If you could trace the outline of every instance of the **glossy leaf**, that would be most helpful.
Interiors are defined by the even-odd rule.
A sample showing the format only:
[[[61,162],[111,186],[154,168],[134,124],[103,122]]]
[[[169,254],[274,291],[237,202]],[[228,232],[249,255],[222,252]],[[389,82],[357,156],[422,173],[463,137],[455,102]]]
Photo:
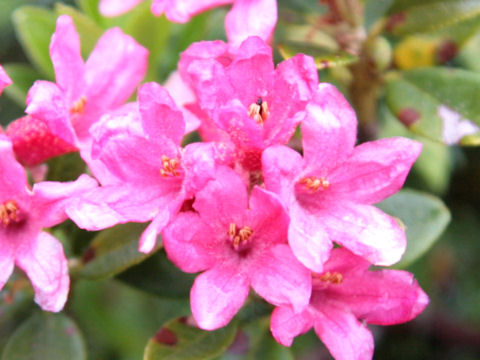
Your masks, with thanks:
[[[406,189],[389,198],[378,204],[378,207],[387,213],[399,219],[404,225],[406,229],[407,242],[407,249],[400,262],[395,265],[396,268],[403,268],[416,260],[426,252],[430,248],[443,232],[448,224],[451,217],[448,209],[439,198],[416,190]]]
[[[9,340],[5,348],[2,356],[2,360],[50,360],[54,359],[85,360],[87,356],[83,338],[78,328],[74,322],[64,314],[36,313],[22,324],[13,334]]]
[[[344,66],[356,62],[358,58],[354,55],[340,50],[333,52],[321,47],[306,43],[286,43],[278,45],[279,51],[283,58],[287,59],[292,57],[299,53],[303,53],[312,56],[318,69],[323,69],[338,66]]]
[[[467,139],[475,145],[475,139],[480,137],[480,132],[477,128],[480,124],[480,104],[477,100],[480,95],[480,75],[475,73],[458,69],[436,68],[426,68],[408,71],[400,75],[392,76],[388,79],[386,97],[389,108],[403,124],[413,131],[433,139],[441,141],[450,145],[456,143],[464,144]]]
[[[144,360],[157,360],[161,359],[178,360],[204,360],[213,359],[225,352],[233,341],[237,331],[237,326],[234,320],[227,326],[215,331],[205,331],[181,321],[173,320],[164,325],[148,343],[144,355]]]
[[[51,79],[55,78],[54,77],[53,67],[49,55],[49,45],[51,36],[55,29],[56,17],[54,13],[42,8],[28,6],[24,6],[17,9],[13,14],[13,22],[19,40],[26,54],[37,69],[45,76]]]
[[[101,232],[96,236],[85,252],[83,258],[84,266],[79,272],[79,276],[90,279],[100,279],[113,276],[142,261],[152,255],[150,254],[145,254],[138,251],[138,243],[140,235],[146,227],[146,224],[131,223],[119,225]]]
[[[17,63],[12,63],[10,64],[6,64],[3,66],[8,75],[12,79],[13,83],[6,88],[5,89],[5,94],[8,96],[20,106],[24,108],[25,104],[26,96],[30,87],[31,87],[35,80],[39,80],[40,76],[37,71],[30,66],[25,64]]]
[[[476,0],[428,0],[424,1],[404,0],[396,0],[388,12],[391,16],[389,26],[393,33],[397,35],[402,35],[423,32],[429,32],[456,25],[463,22],[467,22],[480,16],[480,3]],[[470,26],[478,26],[478,22],[472,21]]]

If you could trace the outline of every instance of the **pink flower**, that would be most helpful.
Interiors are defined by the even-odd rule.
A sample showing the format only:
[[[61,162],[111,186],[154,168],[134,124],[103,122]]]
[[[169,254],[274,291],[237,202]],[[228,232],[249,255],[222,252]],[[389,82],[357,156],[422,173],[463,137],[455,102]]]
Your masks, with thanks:
[[[287,237],[288,217],[276,196],[258,187],[253,188],[249,199],[246,187],[239,176],[228,167],[219,167],[216,179],[208,183],[203,190],[197,192],[193,205],[194,211],[183,212],[165,229],[163,239],[166,252],[171,261],[184,271],[192,273],[203,271],[195,280],[190,296],[193,315],[197,323],[202,329],[213,330],[226,325],[242,306],[249,292],[250,286],[267,301],[275,305],[286,304],[292,305],[296,312],[302,311],[308,303],[311,287],[310,272],[297,261],[286,243]]]
[[[402,186],[411,167],[421,150],[421,143],[404,138],[393,138],[364,143],[354,148],[356,136],[356,116],[345,99],[331,84],[321,84],[312,102],[308,107],[308,115],[301,125],[303,140],[303,157],[292,149],[282,146],[275,146],[265,150],[263,154],[263,175],[267,189],[279,194],[288,208],[291,221],[289,228],[289,243],[298,259],[313,271],[321,272],[331,250],[333,240],[377,265],[391,265],[400,259],[405,250],[406,242],[404,231],[394,219],[371,205],[382,200],[398,191]]]
[[[194,43],[182,54],[178,70],[196,94],[200,108],[211,118],[220,131],[228,134],[238,150],[241,163],[249,170],[259,170],[261,166],[261,151],[267,147],[276,144],[285,144],[293,134],[297,125],[305,115],[305,107],[318,86],[317,70],[311,57],[300,54],[279,64],[275,70],[272,55],[272,49],[257,37],[250,37],[242,43],[239,49],[235,49],[220,41]]]
[[[108,29],[98,41],[85,64],[80,53],[80,41],[72,20],[68,15],[62,15],[57,20],[57,27],[50,44],[50,54],[55,71],[57,84],[46,81],[37,81],[30,90],[27,97],[27,113],[45,122],[53,134],[57,136],[67,143],[88,151],[90,138],[89,129],[105,112],[115,109],[123,104],[132,94],[146,73],[148,51],[137,43],[131,37],[126,35],[118,28]]]
[[[313,328],[335,359],[355,360],[372,359],[374,345],[373,336],[364,324],[392,325],[409,321],[421,313],[428,304],[429,299],[413,278],[413,275],[405,271],[391,270],[368,271],[369,263],[345,249],[334,249],[325,266],[324,273],[313,276],[313,289],[310,303],[307,309],[301,313],[295,313],[291,307],[277,307],[272,314],[271,323],[271,330],[277,342],[290,347],[295,336],[302,334]]]
[[[212,146],[204,143],[193,143],[181,149],[180,144],[184,134],[185,126],[182,115],[165,89],[154,83],[148,83],[139,88],[139,116],[128,112],[122,116],[106,116],[91,129],[94,139],[92,155],[111,173],[112,177],[108,184],[86,193],[70,205],[67,210],[68,214],[82,229],[97,230],[109,227],[119,223],[152,221],[141,237],[139,250],[143,252],[153,251],[157,236],[162,230],[179,212],[184,202],[189,199],[213,177],[215,166]]]
[[[12,81],[8,75],[5,71],[1,65],[0,67],[0,94],[1,94],[4,88],[13,83],[12,82]]]
[[[225,21],[225,26],[228,39],[230,44],[237,46],[249,36],[258,36],[268,42],[270,41],[277,21],[277,5],[276,0],[153,0],[152,5],[152,11],[155,15],[160,16],[165,12],[167,18],[171,21],[181,23],[185,23],[189,21],[191,17],[214,7],[223,5],[234,4],[231,10],[227,15]],[[140,0],[129,0],[125,1],[117,0],[102,0],[100,3],[100,11],[103,15],[110,16],[116,16],[128,11],[142,1]]]
[[[35,292],[35,300],[44,310],[57,312],[61,310],[65,304],[69,288],[69,280],[67,263],[61,243],[54,237],[41,229],[52,227],[64,221],[67,217],[64,210],[67,202],[70,198],[88,189],[96,186],[96,181],[85,175],[81,176],[77,181],[68,183],[44,182],[35,184],[31,190],[28,186],[25,169],[15,160],[10,140],[5,135],[0,135],[0,290],[4,285],[13,271],[14,264],[21,268],[29,277]]]

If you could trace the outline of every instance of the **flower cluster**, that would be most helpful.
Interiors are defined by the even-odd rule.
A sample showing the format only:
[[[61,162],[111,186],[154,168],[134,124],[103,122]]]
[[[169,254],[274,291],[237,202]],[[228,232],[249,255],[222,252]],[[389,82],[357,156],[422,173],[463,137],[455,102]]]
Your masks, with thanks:
[[[147,253],[155,250],[160,233],[168,258],[184,272],[198,273],[190,294],[192,314],[200,329],[213,330],[228,324],[243,305],[251,289],[275,307],[270,328],[277,342],[289,346],[295,337],[312,327],[337,359],[372,358],[373,338],[365,324],[396,324],[416,317],[429,301],[410,273],[394,270],[368,271],[370,265],[392,265],[400,259],[406,247],[405,232],[396,220],[372,205],[399,191],[422,146],[418,142],[402,138],[383,139],[355,146],[357,121],[353,110],[340,92],[330,84],[319,82],[313,58],[300,54],[275,66],[268,42],[273,26],[260,36],[233,36],[228,32],[238,21],[238,11],[253,11],[249,1],[197,1],[195,9],[184,15],[178,2],[153,1],[152,9],[178,21],[186,21],[194,13],[214,5],[235,2],[226,25],[230,42],[215,41],[195,43],[182,53],[176,80],[165,87],[153,82],[139,86],[137,102],[125,103],[145,76],[148,51],[116,28],[106,31],[85,63],[80,55],[80,42],[71,17],[60,16],[49,48],[57,82],[37,81],[29,91],[25,118],[14,121],[0,138],[0,288],[5,284],[15,263],[28,274],[42,309],[59,312],[65,302],[69,284],[66,260],[59,241],[41,229],[51,227],[69,217],[82,229],[99,230],[129,222],[149,223],[139,240],[139,251]],[[22,163],[28,167],[69,151],[79,151],[97,181],[85,175],[70,184],[40,182],[29,188]],[[286,146],[298,128],[302,135],[302,153]],[[197,129],[204,141],[181,145],[186,133]],[[103,0],[102,10],[113,14],[120,10]],[[276,17],[274,1],[250,2],[273,9]],[[10,81],[0,67],[0,89]],[[123,2],[128,7],[139,1]]]

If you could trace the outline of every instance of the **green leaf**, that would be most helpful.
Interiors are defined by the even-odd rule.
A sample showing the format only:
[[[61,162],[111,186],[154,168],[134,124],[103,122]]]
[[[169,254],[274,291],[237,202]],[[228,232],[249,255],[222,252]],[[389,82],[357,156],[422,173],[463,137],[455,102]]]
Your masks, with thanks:
[[[70,16],[73,20],[77,31],[80,37],[81,47],[81,52],[83,57],[86,59],[93,49],[97,41],[102,34],[103,30],[99,25],[90,18],[86,16],[73,7],[65,5],[60,3],[55,3],[55,13],[59,16],[64,14]]]
[[[134,287],[163,298],[188,298],[195,276],[196,275],[184,273],[176,267],[168,260],[164,251],[159,251],[150,258],[120,274],[118,278],[122,281]]]
[[[27,94],[29,89],[33,85],[34,81],[40,78],[40,76],[37,71],[30,66],[25,64],[17,63],[12,63],[3,65],[4,69],[10,77],[12,79],[13,83],[5,89],[5,94],[8,96],[20,106],[25,108],[25,103]]]
[[[406,189],[398,193],[378,204],[378,207],[387,213],[399,219],[406,226],[407,245],[407,249],[400,262],[395,265],[396,268],[403,268],[415,261],[421,256],[430,248],[443,232],[450,221],[451,216],[448,209],[439,198],[416,190]]]
[[[13,14],[13,21],[16,32],[22,46],[29,59],[42,74],[50,79],[54,79],[54,73],[49,54],[49,47],[50,39],[55,29],[56,17],[54,13],[42,8],[28,6],[24,6],[17,9]]]
[[[89,247],[86,251],[84,257],[84,266],[79,272],[79,276],[90,279],[101,279],[113,276],[142,261],[151,256],[153,252],[149,254],[145,254],[138,251],[138,244],[140,236],[147,224],[129,223],[119,225],[101,232],[96,236]]]
[[[85,14],[85,15],[89,17],[97,23],[100,24],[102,23],[102,17],[99,11],[99,0],[77,0],[75,1],[77,5]]]
[[[87,358],[85,346],[83,338],[75,323],[64,314],[36,313],[19,327],[13,334],[9,340],[5,348],[2,356],[2,360],[51,360],[56,359],[83,360]]]
[[[333,52],[321,47],[307,43],[285,43],[278,45],[278,48],[280,53],[284,59],[288,59],[300,53],[303,53],[312,56],[318,69],[323,69],[338,66],[345,66],[355,62],[359,59],[354,55],[340,50]]]
[[[159,359],[178,360],[204,360],[213,359],[225,352],[233,341],[237,331],[237,326],[234,320],[227,326],[215,331],[204,331],[196,327],[188,325],[184,322],[173,320],[164,325],[148,343],[144,355],[144,360],[155,360]]]
[[[425,0],[421,1],[411,0],[396,0],[388,13],[394,16],[391,20],[391,29],[394,34],[399,35],[403,35],[416,33],[437,31],[443,28],[454,26],[464,22],[468,23],[467,26],[478,27],[478,18],[480,15],[480,2],[477,0]]]
[[[386,96],[387,103],[390,109],[402,123],[412,131],[430,138],[449,144],[460,142],[462,145],[462,139],[467,135],[474,135],[473,139],[480,137],[480,132],[475,130],[476,126],[480,125],[480,104],[477,100],[480,96],[480,74],[458,69],[442,68],[426,68],[412,70],[402,74],[388,77]],[[472,136],[468,136],[469,140],[472,141]]]

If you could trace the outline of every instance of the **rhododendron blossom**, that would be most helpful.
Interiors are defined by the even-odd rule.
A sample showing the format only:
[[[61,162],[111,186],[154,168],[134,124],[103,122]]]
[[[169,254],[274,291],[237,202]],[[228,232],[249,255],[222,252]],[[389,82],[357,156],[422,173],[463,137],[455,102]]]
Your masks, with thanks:
[[[12,81],[8,75],[5,71],[1,65],[0,68],[0,94],[2,93],[3,89],[12,83]]]
[[[164,13],[170,21],[181,23],[186,23],[195,15],[214,7],[224,5],[233,4],[232,8],[227,15],[225,19],[225,28],[229,42],[236,46],[238,45],[249,36],[258,36],[266,41],[270,41],[277,21],[277,5],[276,0],[153,0],[151,8],[153,13],[158,16]],[[116,16],[128,11],[141,2],[143,0],[101,0],[100,5],[100,11],[103,15],[110,16]]]
[[[137,43],[134,39],[124,33],[118,28],[113,28],[106,31],[98,41],[88,60],[84,62],[80,53],[80,40],[72,19],[66,15],[62,15],[57,20],[57,26],[50,44],[50,54],[54,68],[57,84],[46,81],[37,81],[30,90],[28,94],[26,112],[47,124],[51,132],[69,144],[74,145],[88,153],[90,145],[89,128],[106,112],[115,109],[123,104],[132,94],[146,73],[148,51]]]
[[[296,127],[305,115],[305,108],[317,87],[318,83],[317,69],[312,58],[301,54],[282,62],[274,69],[272,49],[257,37],[250,37],[242,43],[238,49],[233,49],[226,44],[220,41],[194,43],[182,54],[179,66],[180,73],[196,94],[200,108],[209,116],[220,130],[228,135],[237,148],[239,160],[247,170],[259,170],[261,166],[261,153],[266,147],[277,144],[285,144],[293,134]]]
[[[10,140],[4,135],[0,135],[0,290],[11,275],[15,264],[25,271],[33,286],[35,293],[35,300],[44,310],[57,312],[63,308],[69,291],[69,280],[67,263],[61,243],[49,233],[41,230],[57,225],[66,219],[65,208],[67,202],[72,198],[80,193],[97,185],[96,181],[86,175],[82,175],[77,181],[68,183],[48,182],[36,183],[31,190],[28,185],[25,171],[21,165],[15,160]]]
[[[242,306],[249,292],[250,286],[267,301],[276,305],[291,305],[296,312],[302,311],[308,303],[311,287],[310,272],[297,261],[287,244],[288,217],[276,196],[258,187],[253,188],[249,199],[246,187],[239,175],[227,167],[219,167],[216,179],[209,182],[202,191],[197,192],[192,211],[181,212],[164,232],[164,245],[168,256],[181,270],[192,273],[203,271],[195,280],[190,296],[193,315],[199,327],[209,330],[217,329],[227,324]]]
[[[404,231],[394,218],[387,215],[372,205],[397,192],[402,186],[411,167],[421,150],[421,143],[404,138],[383,139],[355,146],[357,124],[355,114],[343,96],[331,84],[321,84],[312,101],[307,108],[308,115],[301,124],[303,147],[303,157],[297,152],[285,146],[269,147],[263,154],[263,175],[267,189],[280,194],[290,213],[289,243],[298,259],[313,271],[321,272],[328,257],[334,241],[377,265],[392,265],[400,259],[406,248],[406,240]]]
[[[291,307],[277,307],[272,314],[271,323],[271,331],[278,342],[289,347],[296,336],[306,332],[313,327],[319,336],[336,360],[366,360],[372,358],[374,345],[372,335],[365,324],[391,325],[406,322],[416,317],[427,306],[429,299],[413,278],[413,275],[405,271],[391,270],[368,271],[370,263],[344,249],[334,249],[325,265],[323,274],[313,274],[313,290],[308,308],[300,313],[295,313]]]
[[[94,139],[92,156],[104,164],[106,169],[112,173],[114,181],[104,186],[86,193],[70,205],[67,210],[68,214],[80,227],[91,230],[103,229],[119,223],[152,221],[143,234],[140,240],[140,251],[149,252],[153,250],[158,234],[178,212],[185,200],[192,198],[195,192],[203,187],[207,181],[213,177],[215,166],[212,147],[208,144],[196,143],[181,148],[180,143],[186,130],[182,115],[167,92],[159,84],[149,83],[139,88],[139,113],[136,120],[128,115],[122,122],[115,117],[106,117],[91,130]]]

